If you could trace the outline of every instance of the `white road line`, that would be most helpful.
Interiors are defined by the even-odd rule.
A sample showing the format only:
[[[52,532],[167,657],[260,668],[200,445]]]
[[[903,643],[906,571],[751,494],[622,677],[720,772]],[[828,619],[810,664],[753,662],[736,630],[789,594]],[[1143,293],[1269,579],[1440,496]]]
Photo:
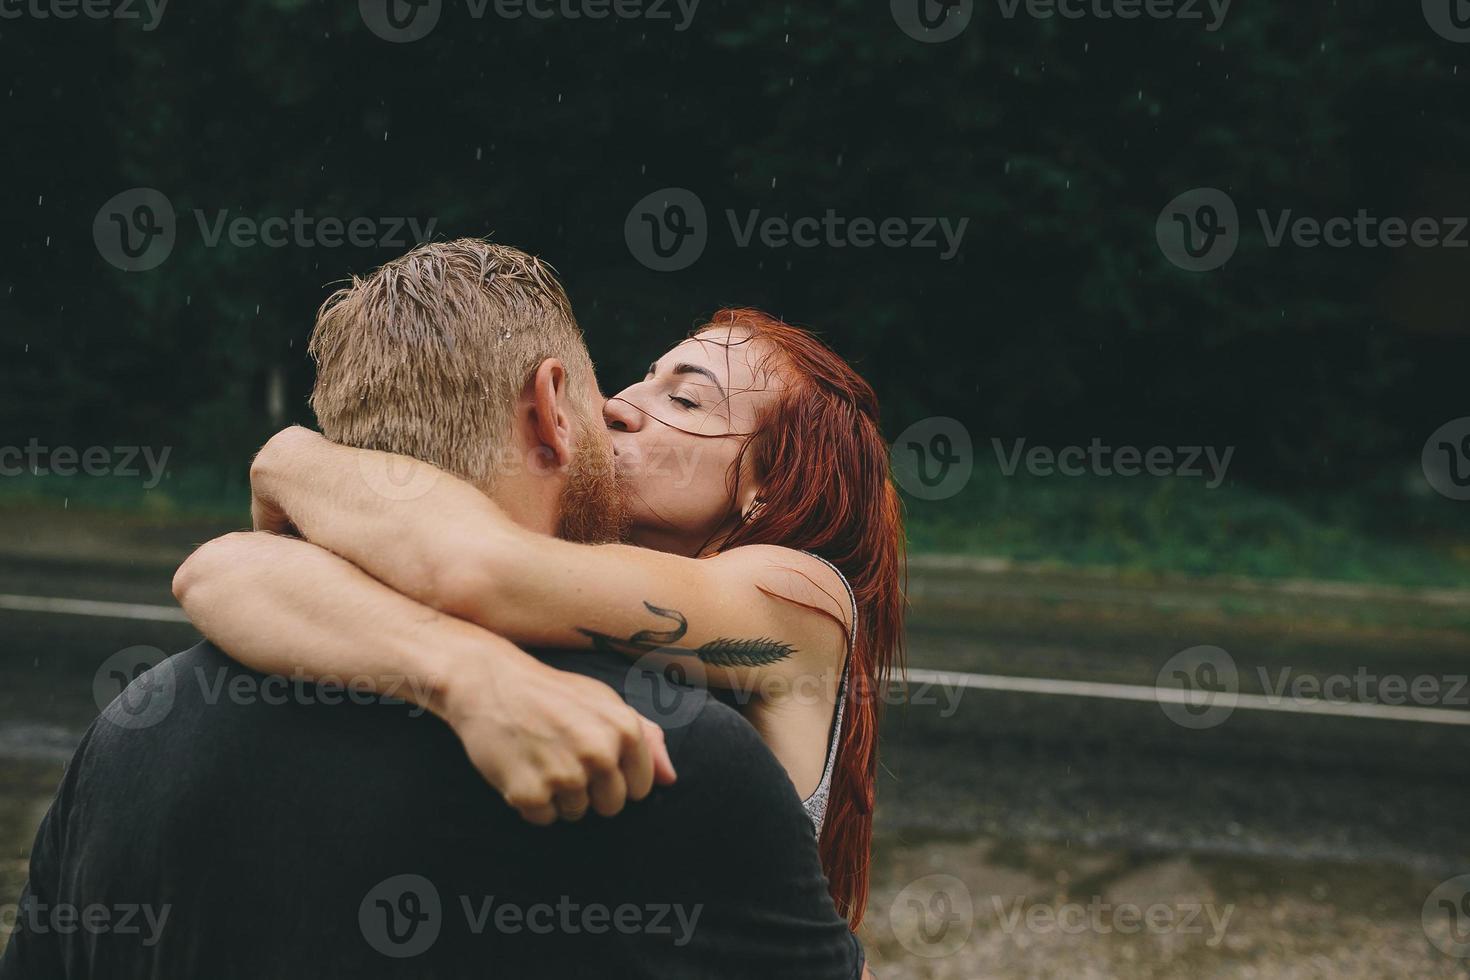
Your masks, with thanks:
[[[0,594],[0,608],[9,610],[124,619],[188,623],[188,618],[181,608],[168,606],[10,594]]]
[[[1122,684],[911,669],[906,672],[909,681],[986,690],[1200,706],[1199,695],[1172,688]],[[1310,699],[1279,698],[1245,693],[1228,694],[1221,692],[1213,703],[1241,709],[1339,717],[1405,721],[1434,724],[1470,725],[1470,711]]]
[[[1170,688],[1111,683],[912,669],[907,671],[908,681],[984,690],[1129,701],[1197,705],[1199,695]],[[1433,724],[1470,725],[1470,711],[1310,699],[1291,699],[1241,693],[1217,695],[1217,703],[1240,709],[1352,718],[1403,721]],[[180,607],[0,593],[0,609],[124,619],[187,623],[188,618]]]

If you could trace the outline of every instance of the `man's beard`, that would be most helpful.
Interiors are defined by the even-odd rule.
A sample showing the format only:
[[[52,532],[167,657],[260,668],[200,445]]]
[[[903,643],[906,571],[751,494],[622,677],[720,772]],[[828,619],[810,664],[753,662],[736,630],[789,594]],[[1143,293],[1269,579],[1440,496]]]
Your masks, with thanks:
[[[561,494],[557,536],[565,540],[592,544],[625,541],[629,527],[625,488],[617,473],[605,435],[602,439],[582,437],[569,465],[567,482]]]

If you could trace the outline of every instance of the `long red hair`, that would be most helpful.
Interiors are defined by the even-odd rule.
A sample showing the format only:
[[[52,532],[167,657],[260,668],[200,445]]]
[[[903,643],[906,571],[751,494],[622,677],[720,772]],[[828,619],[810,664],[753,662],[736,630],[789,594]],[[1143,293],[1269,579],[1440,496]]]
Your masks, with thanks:
[[[722,309],[694,334],[732,327],[774,347],[786,388],[758,423],[733,471],[740,473],[746,452],[760,488],[754,505],[718,543],[718,550],[753,544],[769,544],[807,551],[827,559],[843,573],[855,594],[858,617],[851,647],[848,696],[819,852],[836,907],[855,930],[862,919],[868,898],[881,695],[896,665],[902,665],[904,535],[900,502],[890,475],[889,450],[880,430],[877,400],[872,387],[816,336],[753,308]]]

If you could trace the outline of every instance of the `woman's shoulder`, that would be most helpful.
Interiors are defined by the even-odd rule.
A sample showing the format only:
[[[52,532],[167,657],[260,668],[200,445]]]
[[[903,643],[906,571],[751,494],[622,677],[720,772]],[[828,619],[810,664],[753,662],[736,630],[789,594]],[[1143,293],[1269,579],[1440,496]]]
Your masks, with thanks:
[[[764,593],[816,612],[835,620],[846,634],[851,635],[856,615],[856,605],[850,585],[835,564],[812,553],[778,545],[754,544],[740,546],[719,553],[708,560],[721,563],[729,574],[749,579]]]

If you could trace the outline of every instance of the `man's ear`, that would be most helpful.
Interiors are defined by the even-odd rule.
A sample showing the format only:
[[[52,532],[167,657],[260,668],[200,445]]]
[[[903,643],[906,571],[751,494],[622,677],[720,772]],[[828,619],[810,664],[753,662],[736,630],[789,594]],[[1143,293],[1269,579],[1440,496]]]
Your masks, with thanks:
[[[543,463],[558,468],[568,465],[573,457],[574,428],[565,367],[558,358],[546,358],[539,365],[527,385],[528,435],[535,445],[535,450]]]

